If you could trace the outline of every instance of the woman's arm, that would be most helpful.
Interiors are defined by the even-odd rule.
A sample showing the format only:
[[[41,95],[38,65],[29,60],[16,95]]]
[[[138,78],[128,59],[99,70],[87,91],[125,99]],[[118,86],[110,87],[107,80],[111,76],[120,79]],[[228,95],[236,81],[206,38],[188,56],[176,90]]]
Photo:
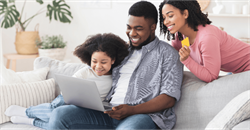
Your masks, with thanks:
[[[198,56],[200,54],[201,59],[203,63],[202,65],[193,60],[190,56],[184,61],[182,63],[195,75],[200,79],[206,82],[210,82],[218,78],[219,73],[221,65],[221,64],[220,43],[217,37],[216,37],[212,35],[206,35],[200,42],[198,48],[196,48],[194,49],[198,49],[200,53],[197,53]]]
[[[180,51],[178,50],[182,48],[181,41],[178,40],[178,36],[176,34],[175,38],[176,39],[171,41],[171,45],[178,51]]]

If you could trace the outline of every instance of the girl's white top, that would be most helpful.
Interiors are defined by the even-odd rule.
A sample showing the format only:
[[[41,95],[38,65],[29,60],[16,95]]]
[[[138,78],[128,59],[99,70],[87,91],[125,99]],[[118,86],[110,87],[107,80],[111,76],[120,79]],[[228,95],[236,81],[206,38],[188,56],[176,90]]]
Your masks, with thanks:
[[[94,81],[95,81],[96,84],[100,94],[101,99],[104,100],[104,99],[108,93],[112,85],[112,79],[111,75],[105,75],[99,76],[94,72],[90,66],[87,66],[77,71],[72,77],[80,78],[89,80]]]

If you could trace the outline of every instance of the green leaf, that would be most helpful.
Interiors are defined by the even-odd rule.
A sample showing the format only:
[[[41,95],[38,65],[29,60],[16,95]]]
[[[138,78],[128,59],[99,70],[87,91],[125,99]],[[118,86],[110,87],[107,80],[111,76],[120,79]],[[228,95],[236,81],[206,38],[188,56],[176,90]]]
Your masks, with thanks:
[[[51,15],[54,15],[54,19],[64,23],[69,23],[71,22],[70,18],[73,19],[73,18],[70,11],[69,12],[70,7],[66,4],[64,0],[59,0],[58,2],[55,0],[53,0],[52,5],[48,5],[47,8],[47,17],[48,15],[50,19],[50,21],[53,16]]]
[[[49,16],[50,22],[52,18],[52,11],[47,11],[46,15]],[[51,5],[47,5],[47,10],[51,10],[52,6]]]
[[[0,9],[5,8],[3,7],[7,7],[7,1],[5,0],[0,0],[1,5],[0,3]]]
[[[57,15],[55,10],[54,13],[54,19],[57,20]]]
[[[10,5],[9,7],[6,0],[0,0],[0,14],[4,14],[4,17],[2,23],[1,22],[1,27],[8,28],[12,27],[13,26],[14,26],[17,21],[19,16],[20,16],[19,12],[16,10],[16,6],[14,5]]]
[[[45,3],[42,1],[44,0],[37,0],[35,1],[41,4]]]
[[[15,3],[15,0],[9,0],[9,3]]]

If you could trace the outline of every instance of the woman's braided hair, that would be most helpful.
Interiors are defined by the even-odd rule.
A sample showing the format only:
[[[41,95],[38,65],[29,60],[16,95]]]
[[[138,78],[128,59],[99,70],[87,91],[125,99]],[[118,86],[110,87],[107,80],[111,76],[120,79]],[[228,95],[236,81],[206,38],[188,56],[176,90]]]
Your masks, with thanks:
[[[165,4],[169,4],[179,9],[180,9],[181,13],[183,13],[183,11],[187,9],[189,13],[189,15],[187,19],[188,26],[195,30],[193,31],[198,31],[198,25],[202,25],[205,27],[206,24],[210,24],[212,22],[207,18],[208,14],[206,14],[202,13],[199,3],[195,0],[165,0],[160,4],[159,8],[160,18],[160,34],[164,34],[164,38],[165,37],[167,32],[167,39],[170,40],[171,36],[174,41],[175,37],[173,33],[172,35],[169,30],[167,28],[163,23],[164,22],[162,14],[162,9]],[[178,31],[178,36],[179,40],[183,40],[182,34],[179,32]]]

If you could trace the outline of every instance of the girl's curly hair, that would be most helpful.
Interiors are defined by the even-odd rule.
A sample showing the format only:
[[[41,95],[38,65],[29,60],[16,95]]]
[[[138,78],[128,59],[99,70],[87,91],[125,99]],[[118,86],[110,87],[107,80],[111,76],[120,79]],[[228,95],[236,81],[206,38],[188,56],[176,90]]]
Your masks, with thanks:
[[[74,53],[77,57],[81,59],[82,62],[88,64],[90,67],[91,65],[91,57],[94,52],[99,52],[97,51],[105,52],[113,61],[115,58],[115,62],[111,67],[111,73],[113,68],[119,65],[128,54],[128,44],[122,39],[118,36],[111,33],[105,33],[103,34],[98,34],[91,36],[88,37],[86,41],[82,44],[76,47]]]
[[[165,4],[169,4],[179,9],[180,9],[181,13],[185,10],[187,9],[189,13],[189,17],[187,19],[188,26],[195,30],[193,31],[198,31],[198,25],[202,25],[205,26],[206,24],[210,24],[211,22],[208,18],[208,14],[206,14],[202,13],[199,3],[195,0],[164,0],[159,6],[159,11],[160,19],[159,17],[160,23],[160,34],[164,34],[164,38],[167,32],[167,39],[170,40],[171,36],[174,41],[175,37],[173,33],[172,35],[169,30],[167,28],[163,23],[164,22],[162,14],[162,9]],[[183,40],[182,34],[179,31],[178,33],[178,38],[179,40]]]

